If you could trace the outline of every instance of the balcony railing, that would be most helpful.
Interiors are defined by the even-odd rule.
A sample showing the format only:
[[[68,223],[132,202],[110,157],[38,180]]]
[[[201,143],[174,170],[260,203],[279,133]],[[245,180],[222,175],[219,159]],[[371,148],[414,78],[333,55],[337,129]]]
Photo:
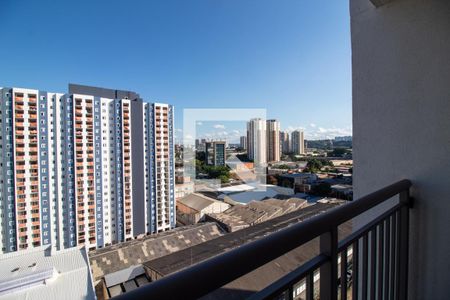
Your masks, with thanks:
[[[148,285],[116,297],[115,299],[197,299],[258,268],[284,254],[316,238],[320,238],[320,254],[260,291],[253,294],[249,299],[340,299],[407,299],[409,210],[411,206],[409,191],[412,183],[408,180],[402,180],[357,200],[341,206],[225,253],[158,280]],[[360,215],[379,204],[398,195],[398,200],[394,205],[371,220],[364,226],[343,239],[338,241],[338,226]]]

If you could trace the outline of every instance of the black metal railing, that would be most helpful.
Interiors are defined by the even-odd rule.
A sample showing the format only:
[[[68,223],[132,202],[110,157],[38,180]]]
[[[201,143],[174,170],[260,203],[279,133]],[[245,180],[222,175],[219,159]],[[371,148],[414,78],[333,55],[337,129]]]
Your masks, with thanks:
[[[264,299],[348,299],[407,299],[409,209],[412,203],[408,193],[412,183],[408,180],[402,180],[366,196],[284,229],[260,239],[205,261],[156,281],[148,285],[119,296],[114,299],[197,299],[252,271],[286,253],[316,238],[320,238],[320,254],[272,284],[251,296],[251,300]],[[398,195],[398,202],[362,227],[342,240],[338,241],[338,226],[360,215],[379,204]]]

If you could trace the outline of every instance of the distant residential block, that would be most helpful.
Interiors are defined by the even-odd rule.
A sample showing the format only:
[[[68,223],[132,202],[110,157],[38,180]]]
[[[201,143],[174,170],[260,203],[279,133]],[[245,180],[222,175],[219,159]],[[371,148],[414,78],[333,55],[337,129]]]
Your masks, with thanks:
[[[226,156],[226,145],[225,141],[213,141],[211,142],[206,142],[205,147],[206,158],[206,162],[208,165],[221,166],[225,166]]]
[[[286,154],[290,153],[291,149],[289,133],[285,131],[280,131],[280,150],[282,154]]]
[[[51,93],[34,89],[12,88],[0,88],[0,162],[0,205],[3,211],[0,215],[1,252],[9,252],[50,245],[56,249],[61,249],[84,245],[89,249],[101,248],[107,245],[131,239],[141,234],[154,233],[175,228],[173,117],[174,109],[171,105],[145,102],[134,92],[75,85],[70,84],[68,93]]]
[[[247,136],[241,136],[240,139],[240,148],[245,149],[243,150],[247,150]]]
[[[291,132],[291,138],[292,152],[296,155],[305,154],[305,147],[304,136],[304,132],[299,130],[298,130]]]
[[[280,132],[280,122],[274,119],[270,119],[272,120],[267,120],[266,124],[267,136],[266,140],[267,142],[266,148],[267,152],[267,161],[270,162],[278,162],[280,159],[280,138],[279,140]]]
[[[260,118],[255,118],[250,120],[247,124],[247,148],[248,158],[254,161],[255,165],[260,166],[264,166],[267,162],[267,151],[266,149],[267,145],[266,138],[267,140],[266,131],[266,121]]]

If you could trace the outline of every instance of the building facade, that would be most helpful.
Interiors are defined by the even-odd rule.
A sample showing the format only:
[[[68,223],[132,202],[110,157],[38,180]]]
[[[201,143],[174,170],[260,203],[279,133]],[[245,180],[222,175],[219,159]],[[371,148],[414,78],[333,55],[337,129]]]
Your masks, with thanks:
[[[68,94],[52,93],[32,89],[12,88],[0,88],[0,121],[1,127],[0,150],[0,240],[2,252],[9,252],[41,246],[50,245],[57,250],[85,244],[89,250],[128,240],[142,233],[154,233],[175,227],[173,148],[173,107],[166,104],[151,104],[143,102],[137,94],[131,92],[70,85]]]
[[[224,141],[213,141],[211,142],[206,142],[205,147],[205,153],[206,163],[209,165],[220,166],[225,166],[226,156],[226,142]]]
[[[292,152],[296,155],[306,154],[305,153],[305,148],[304,143],[305,145],[304,138],[304,132],[299,130],[298,130],[291,132],[291,138]]]
[[[263,165],[267,163],[267,159],[266,155],[267,153],[266,146],[267,148],[266,137],[267,139],[266,132],[266,121],[260,118],[255,118],[247,122],[247,148],[248,158],[254,161],[255,165]]]
[[[247,136],[241,136],[240,139],[240,148],[244,149],[242,150],[247,150]]]
[[[285,131],[280,131],[280,150],[282,154],[286,154],[290,153],[291,150],[289,133]]]
[[[267,139],[266,137],[267,145],[266,147],[267,151],[267,161],[274,162],[276,162],[280,160],[280,138],[279,140],[280,132],[280,122],[276,120],[272,119],[271,120],[267,120],[266,125]]]

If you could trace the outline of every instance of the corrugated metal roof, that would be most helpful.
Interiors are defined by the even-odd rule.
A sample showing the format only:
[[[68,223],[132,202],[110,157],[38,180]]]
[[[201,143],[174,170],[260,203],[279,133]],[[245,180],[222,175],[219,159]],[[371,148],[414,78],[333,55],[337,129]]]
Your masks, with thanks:
[[[114,273],[121,270],[138,265],[146,261],[160,257],[186,248],[221,236],[221,232],[215,223],[206,223],[189,226],[186,226],[162,233],[147,236],[143,238],[129,241],[110,246],[104,248],[89,252],[89,258],[92,270],[93,277],[95,281],[99,280],[108,274]]]
[[[217,238],[171,254],[143,263],[144,267],[161,275],[162,277],[178,271],[234,248],[260,238],[306,219],[322,213],[339,205],[338,203],[318,203],[273,219],[227,234]]]
[[[195,210],[199,212],[210,205],[218,201],[202,195],[200,194],[192,193],[178,200],[177,202],[182,204]]]

